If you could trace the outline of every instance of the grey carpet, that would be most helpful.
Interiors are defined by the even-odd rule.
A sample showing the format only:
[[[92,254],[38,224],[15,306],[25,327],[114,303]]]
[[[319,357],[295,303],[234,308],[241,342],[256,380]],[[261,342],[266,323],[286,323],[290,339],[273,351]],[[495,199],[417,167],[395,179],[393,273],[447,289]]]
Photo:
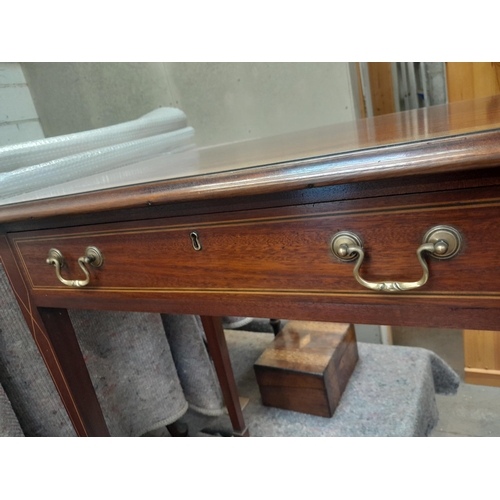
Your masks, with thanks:
[[[428,436],[438,421],[438,415],[435,394],[455,394],[460,381],[458,375],[440,358],[427,349],[377,345],[358,343],[360,358],[339,405],[333,417],[329,419],[262,406],[252,365],[273,339],[273,335],[232,331],[227,331],[226,336],[231,358],[241,396],[249,397],[250,401],[244,411],[245,419],[252,436],[310,436]],[[191,424],[192,435],[197,435],[203,428],[210,433],[228,435],[231,429],[228,417],[208,420],[188,413],[183,420]]]

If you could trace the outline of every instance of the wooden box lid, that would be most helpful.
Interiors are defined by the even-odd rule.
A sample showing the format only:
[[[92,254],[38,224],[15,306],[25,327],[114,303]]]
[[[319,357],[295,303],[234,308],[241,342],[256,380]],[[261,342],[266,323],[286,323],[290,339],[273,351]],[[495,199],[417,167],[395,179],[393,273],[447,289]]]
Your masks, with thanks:
[[[337,407],[358,359],[358,353],[354,328],[352,324],[293,321],[288,323],[255,363],[254,367],[263,405],[269,406],[326,417],[332,417]]]
[[[255,366],[271,367],[291,371],[322,375],[332,358],[341,357],[344,350],[341,345],[352,328],[352,325],[344,323],[333,323],[298,321],[289,321],[276,337],[272,345],[268,348],[264,352],[255,363]]]

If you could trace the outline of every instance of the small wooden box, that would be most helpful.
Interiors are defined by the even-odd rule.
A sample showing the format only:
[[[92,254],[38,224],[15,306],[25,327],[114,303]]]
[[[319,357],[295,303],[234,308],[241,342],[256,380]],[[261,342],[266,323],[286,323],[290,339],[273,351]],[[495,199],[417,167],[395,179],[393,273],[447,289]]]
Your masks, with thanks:
[[[272,345],[266,349],[253,366],[259,386],[263,404],[270,406],[325,417],[332,417],[358,360],[358,352],[354,328],[352,324],[290,321],[276,337]]]

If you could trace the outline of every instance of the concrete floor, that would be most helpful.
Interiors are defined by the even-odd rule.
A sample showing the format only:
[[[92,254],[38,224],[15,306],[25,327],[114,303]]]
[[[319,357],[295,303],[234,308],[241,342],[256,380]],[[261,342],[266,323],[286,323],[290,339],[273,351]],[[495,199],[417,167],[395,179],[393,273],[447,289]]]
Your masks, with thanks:
[[[467,384],[463,382],[455,396],[436,396],[439,412],[439,421],[431,436],[442,437],[469,436],[500,436],[500,388]],[[395,345],[413,346],[426,348],[433,351],[448,363],[460,376],[463,381],[464,376],[464,365],[462,331],[458,330],[451,330],[393,327],[393,340]]]

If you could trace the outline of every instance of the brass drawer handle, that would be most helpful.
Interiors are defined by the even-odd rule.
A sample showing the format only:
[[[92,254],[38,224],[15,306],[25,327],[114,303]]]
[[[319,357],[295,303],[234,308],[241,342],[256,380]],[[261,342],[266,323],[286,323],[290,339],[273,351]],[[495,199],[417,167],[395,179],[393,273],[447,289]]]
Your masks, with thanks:
[[[91,265],[96,268],[101,267],[104,261],[101,252],[95,247],[89,246],[85,252],[85,256],[78,258],[78,264],[85,274],[86,278],[85,280],[67,280],[62,277],[60,273],[60,269],[65,266],[65,260],[61,252],[54,248],[50,249],[46,260],[47,264],[53,265],[56,271],[56,275],[60,282],[70,287],[80,288],[89,284],[90,280],[90,275],[86,267],[87,264]]]
[[[397,292],[410,290],[421,287],[428,281],[429,275],[428,267],[422,252],[427,252],[436,259],[449,259],[455,256],[460,250],[462,246],[462,237],[454,227],[441,225],[432,228],[424,235],[423,242],[417,250],[417,257],[423,269],[423,275],[420,280],[413,282],[399,282],[395,281],[375,282],[371,282],[367,281],[360,276],[359,271],[365,255],[363,249],[361,239],[356,234],[349,231],[342,231],[335,234],[331,242],[331,249],[335,256],[343,261],[352,261],[357,259],[353,272],[355,279],[362,285],[372,290],[387,292]]]

